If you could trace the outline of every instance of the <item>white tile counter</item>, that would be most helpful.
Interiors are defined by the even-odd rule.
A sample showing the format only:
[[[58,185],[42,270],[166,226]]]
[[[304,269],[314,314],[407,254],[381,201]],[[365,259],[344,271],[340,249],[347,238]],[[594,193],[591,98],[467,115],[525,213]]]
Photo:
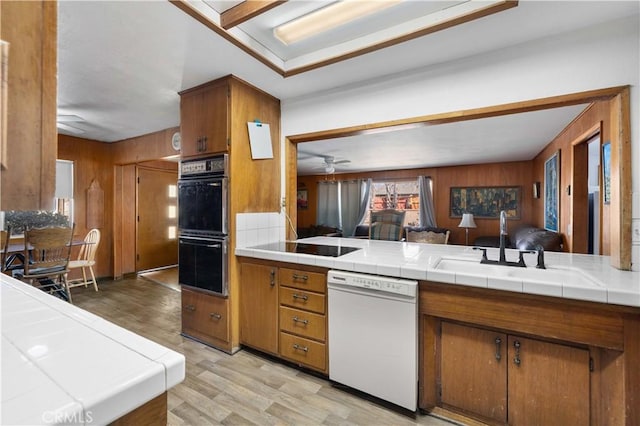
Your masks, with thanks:
[[[185,360],[184,356],[37,289],[0,273],[1,331],[1,389],[0,424],[107,424],[153,399],[185,379]]]
[[[334,269],[412,279],[425,280],[461,285],[471,286],[565,298],[640,307],[640,272],[621,271],[611,267],[609,257],[565,253],[545,252],[545,263],[549,271],[570,271],[568,278],[559,283],[544,279],[544,270],[539,270],[537,278],[517,278],[494,274],[495,268],[513,268],[504,266],[486,267],[487,272],[478,272],[479,267],[472,270],[441,270],[434,267],[442,258],[467,260],[480,265],[481,253],[465,246],[396,242],[361,239],[326,237],[312,237],[297,242],[338,246],[359,247],[363,249],[337,257],[329,257],[262,250],[249,247],[240,247],[235,249],[235,255],[306,265],[312,265]],[[535,269],[536,254],[525,254],[526,265]],[[514,262],[518,259],[518,251],[506,249],[507,259]],[[498,259],[498,249],[489,248],[486,253],[489,259]]]

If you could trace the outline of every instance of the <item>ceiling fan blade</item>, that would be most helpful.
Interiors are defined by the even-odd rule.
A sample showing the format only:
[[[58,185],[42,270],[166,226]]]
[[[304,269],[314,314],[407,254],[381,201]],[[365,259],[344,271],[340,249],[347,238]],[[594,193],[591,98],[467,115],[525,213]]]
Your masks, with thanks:
[[[352,161],[350,160],[345,160],[347,159],[344,160],[334,161],[333,164],[344,164],[349,163]]]

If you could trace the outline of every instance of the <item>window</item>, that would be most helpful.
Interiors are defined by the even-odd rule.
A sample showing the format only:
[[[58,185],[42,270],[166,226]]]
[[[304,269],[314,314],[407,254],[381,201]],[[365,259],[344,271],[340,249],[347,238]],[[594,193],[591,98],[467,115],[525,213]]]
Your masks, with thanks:
[[[394,209],[404,211],[406,210],[404,226],[419,226],[419,213],[420,205],[419,188],[417,179],[400,179],[396,180],[374,181],[372,185],[370,201],[370,210]],[[370,213],[368,212],[363,224],[369,224],[370,220]]]
[[[74,192],[74,162],[67,160],[56,160],[56,179],[54,205],[53,208],[54,212],[67,216],[70,224],[74,222],[73,202]]]

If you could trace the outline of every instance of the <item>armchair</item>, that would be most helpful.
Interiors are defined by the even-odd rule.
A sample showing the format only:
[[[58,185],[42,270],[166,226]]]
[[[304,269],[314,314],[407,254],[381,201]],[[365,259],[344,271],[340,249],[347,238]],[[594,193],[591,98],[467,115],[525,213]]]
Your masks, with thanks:
[[[392,209],[384,209],[386,210],[375,211],[371,211],[370,216],[369,239],[400,241],[403,236],[403,228],[405,212]]]

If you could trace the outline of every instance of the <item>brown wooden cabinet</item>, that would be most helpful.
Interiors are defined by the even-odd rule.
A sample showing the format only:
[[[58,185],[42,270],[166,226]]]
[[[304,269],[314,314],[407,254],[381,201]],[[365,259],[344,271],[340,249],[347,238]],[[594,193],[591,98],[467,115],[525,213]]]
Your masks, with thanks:
[[[540,424],[584,425],[589,423],[589,404],[590,398],[589,379],[589,350],[517,336],[480,328],[443,321],[441,327],[440,401],[443,407],[454,410],[490,423],[515,425]]]
[[[328,374],[326,282],[326,270],[315,267],[290,268],[288,264],[250,259],[244,259],[241,265],[240,304],[240,331],[242,344],[273,354],[304,367]]]
[[[441,322],[441,354],[440,375],[441,379],[440,400],[444,407],[449,408],[504,423],[507,413],[507,370],[505,366],[507,362],[504,349],[507,343],[506,335],[474,327],[464,326],[447,322]]]
[[[181,110],[182,158],[207,157],[217,153],[228,153],[228,232],[229,236],[227,273],[228,285],[229,338],[227,342],[211,344],[219,349],[232,353],[240,349],[241,320],[240,291],[241,267],[234,253],[236,245],[236,214],[241,213],[261,213],[281,211],[280,146],[280,103],[278,99],[234,76],[230,75],[180,92],[181,100]],[[273,156],[269,159],[253,160],[250,146],[247,123],[256,120],[269,124]],[[249,337],[250,330],[244,329],[245,338],[255,343],[254,337]],[[264,346],[263,350],[272,353],[278,350]],[[277,313],[277,295],[273,307]]]
[[[420,341],[419,364],[419,405],[421,409],[453,417],[464,423],[470,418],[489,424],[637,425],[640,418],[640,369],[636,366],[640,353],[640,309],[629,307],[422,281],[420,285],[419,308]]]
[[[182,330],[183,334],[197,339],[205,343],[216,345],[225,345],[229,340],[229,318],[228,299],[193,290],[183,287],[181,292],[182,304]]]
[[[280,336],[279,352],[282,357],[304,366],[328,374],[328,361],[326,341],[327,335],[326,296],[326,273],[320,273],[298,268],[280,268],[279,274],[281,287],[279,314]]]
[[[209,154],[225,152],[228,148],[229,138],[229,103],[230,89],[228,83],[222,81],[214,84],[181,93],[181,155],[185,157],[198,156]]]
[[[278,354],[278,268],[273,266],[244,263],[241,266],[240,307],[240,343],[273,354]]]

